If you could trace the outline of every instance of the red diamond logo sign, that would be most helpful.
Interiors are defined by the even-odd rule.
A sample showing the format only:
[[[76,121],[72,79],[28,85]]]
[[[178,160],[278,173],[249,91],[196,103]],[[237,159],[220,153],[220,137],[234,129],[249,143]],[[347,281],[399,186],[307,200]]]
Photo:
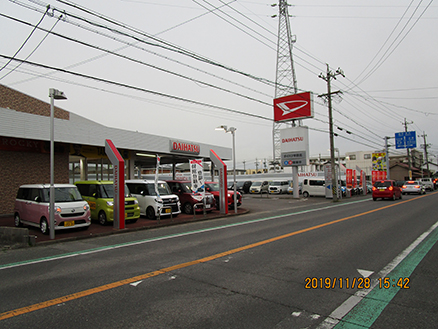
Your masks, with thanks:
[[[298,119],[313,117],[313,101],[311,92],[305,92],[303,93],[290,95],[274,99],[274,122],[284,121],[288,121]]]

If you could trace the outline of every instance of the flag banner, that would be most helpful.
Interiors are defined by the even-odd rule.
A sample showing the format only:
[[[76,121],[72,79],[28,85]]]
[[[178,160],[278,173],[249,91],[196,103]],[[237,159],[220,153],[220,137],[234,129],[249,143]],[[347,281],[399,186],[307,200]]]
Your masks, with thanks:
[[[200,160],[189,160],[190,166],[192,192],[193,196],[196,200],[201,201],[204,199],[205,195],[205,184],[203,170],[202,159],[198,159]]]

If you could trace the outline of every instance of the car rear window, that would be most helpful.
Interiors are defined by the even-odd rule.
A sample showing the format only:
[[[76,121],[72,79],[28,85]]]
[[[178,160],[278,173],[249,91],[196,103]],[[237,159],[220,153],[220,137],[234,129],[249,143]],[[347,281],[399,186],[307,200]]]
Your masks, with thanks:
[[[374,186],[377,187],[388,187],[392,186],[392,182],[388,181],[379,181],[375,182]]]

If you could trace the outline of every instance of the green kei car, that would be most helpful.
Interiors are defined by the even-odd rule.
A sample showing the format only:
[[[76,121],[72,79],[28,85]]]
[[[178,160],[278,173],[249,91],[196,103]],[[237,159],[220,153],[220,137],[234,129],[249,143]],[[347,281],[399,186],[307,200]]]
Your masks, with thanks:
[[[90,207],[91,215],[91,220],[98,220],[101,225],[105,225],[109,222],[113,222],[114,220],[113,210],[115,191],[114,190],[114,185],[112,181],[104,181],[93,180],[89,181],[78,181],[74,183],[77,187],[81,194],[83,199],[87,201]],[[137,221],[140,216],[140,210],[137,199],[131,196],[128,188],[125,184],[125,220],[133,223]]]

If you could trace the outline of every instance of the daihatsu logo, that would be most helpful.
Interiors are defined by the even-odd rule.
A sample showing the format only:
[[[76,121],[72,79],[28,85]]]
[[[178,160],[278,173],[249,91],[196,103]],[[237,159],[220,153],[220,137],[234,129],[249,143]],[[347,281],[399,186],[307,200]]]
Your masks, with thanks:
[[[276,104],[283,112],[282,116],[286,115],[287,114],[292,113],[304,107],[308,104],[308,101],[300,100],[297,100],[293,101],[288,101]]]

